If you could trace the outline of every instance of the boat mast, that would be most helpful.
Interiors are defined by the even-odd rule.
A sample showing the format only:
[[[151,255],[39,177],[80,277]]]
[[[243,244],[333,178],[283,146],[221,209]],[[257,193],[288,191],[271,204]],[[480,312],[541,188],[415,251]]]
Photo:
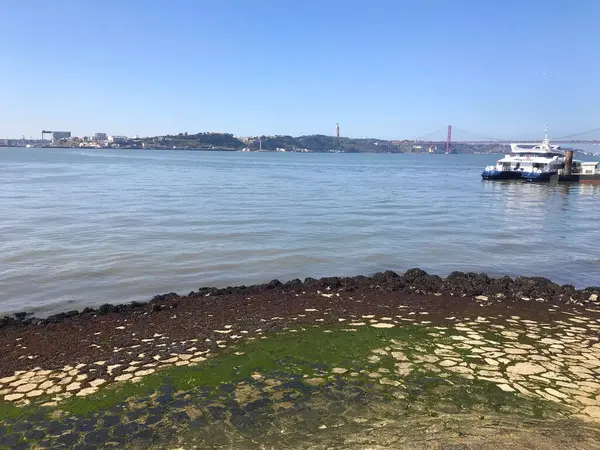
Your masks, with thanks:
[[[543,143],[547,145],[549,144],[548,133],[548,127],[546,124],[545,130],[545,134],[544,138]]]

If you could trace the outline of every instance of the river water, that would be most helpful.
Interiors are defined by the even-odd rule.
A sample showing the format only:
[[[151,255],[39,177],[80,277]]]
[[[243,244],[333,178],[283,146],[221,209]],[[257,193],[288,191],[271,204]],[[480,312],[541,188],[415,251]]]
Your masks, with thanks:
[[[443,276],[454,270],[484,272],[494,275],[536,275],[581,287],[600,284],[600,254],[599,250],[600,186],[574,184],[554,186],[508,182],[485,182],[480,179],[481,168],[499,158],[493,155],[312,154],[173,151],[32,149],[4,148],[0,150],[0,314],[26,310],[40,316],[99,304],[146,300],[155,295],[172,291],[183,294],[200,287],[260,283],[279,277],[282,281],[294,278],[365,274],[387,269],[402,271],[415,266]]]

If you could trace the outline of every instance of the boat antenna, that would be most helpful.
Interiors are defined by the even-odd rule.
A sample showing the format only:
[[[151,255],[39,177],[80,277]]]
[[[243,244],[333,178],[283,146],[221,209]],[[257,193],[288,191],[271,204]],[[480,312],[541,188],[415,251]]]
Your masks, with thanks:
[[[548,127],[546,124],[545,130],[544,143],[547,144],[549,143],[548,134]]]

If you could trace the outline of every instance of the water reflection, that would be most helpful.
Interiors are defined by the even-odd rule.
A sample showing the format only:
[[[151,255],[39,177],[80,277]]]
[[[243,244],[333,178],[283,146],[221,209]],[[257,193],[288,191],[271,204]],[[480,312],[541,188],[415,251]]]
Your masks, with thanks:
[[[580,183],[576,185],[573,184],[567,185],[572,187],[577,186],[580,193],[584,195],[596,195],[600,194],[600,184],[594,184]]]
[[[583,236],[591,234],[591,218],[589,212],[598,201],[597,197],[600,193],[600,186],[580,184],[541,184],[510,181],[502,182],[487,181],[483,182],[483,190],[494,198],[497,209],[494,213],[494,231],[488,232],[493,238],[486,247],[487,253],[493,258],[500,274],[510,267],[520,267],[527,268],[528,274],[546,276],[557,280],[557,275],[550,275],[557,267],[557,254],[564,261],[570,261],[570,266],[562,269],[563,273],[576,278],[582,269],[589,266],[592,259],[590,250],[581,244]],[[567,278],[562,278],[561,282],[569,282]]]
[[[490,191],[496,195],[501,196],[502,212],[504,215],[505,223],[510,224],[518,229],[531,226],[537,221],[542,219],[548,210],[544,206],[552,195],[556,192],[554,186],[550,186],[546,184],[539,184],[505,181],[507,182],[490,182],[484,181],[484,190]]]

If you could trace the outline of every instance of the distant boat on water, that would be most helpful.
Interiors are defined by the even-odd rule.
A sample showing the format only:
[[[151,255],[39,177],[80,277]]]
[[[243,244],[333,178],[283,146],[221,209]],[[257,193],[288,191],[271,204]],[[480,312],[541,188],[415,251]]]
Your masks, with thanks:
[[[551,145],[547,133],[547,128],[544,139],[540,144],[516,143],[511,144],[511,153],[497,161],[495,165],[487,166],[481,175],[484,180],[500,180],[521,179],[529,182],[534,181],[548,182],[554,179],[558,181],[590,183],[600,183],[600,162],[585,162],[573,159],[573,149],[566,152],[557,145]]]
[[[552,175],[556,175],[559,169],[565,168],[565,153],[556,145],[551,145],[546,130],[544,140],[540,144],[511,143],[511,153],[497,161],[496,165],[487,166],[482,173],[482,177],[489,180],[508,179],[524,179],[528,181],[549,181]]]

